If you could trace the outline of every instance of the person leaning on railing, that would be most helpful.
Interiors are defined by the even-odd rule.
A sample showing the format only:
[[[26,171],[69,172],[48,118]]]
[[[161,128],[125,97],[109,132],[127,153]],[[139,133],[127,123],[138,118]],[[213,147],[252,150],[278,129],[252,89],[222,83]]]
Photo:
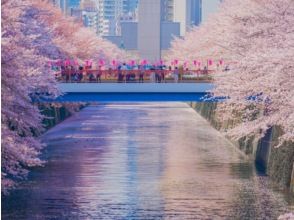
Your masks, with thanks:
[[[159,71],[159,67],[156,66],[154,69],[155,69],[155,79],[156,83],[160,83],[161,81],[161,76]]]
[[[165,82],[165,71],[164,66],[160,66],[160,73],[162,82]]]
[[[145,72],[144,67],[143,65],[139,65],[138,67],[139,73],[139,83],[144,83],[144,70]]]
[[[101,83],[101,79],[102,71],[101,66],[99,66],[98,69],[96,77],[96,82],[97,82]]]
[[[127,72],[128,68],[126,64],[127,63],[123,63],[122,68],[121,66],[122,76],[122,82],[124,77],[125,77],[125,80],[127,83],[129,76]]]
[[[83,67],[81,66],[79,67],[78,76],[78,80],[80,83],[83,79]]]
[[[179,71],[178,67],[175,67],[173,74],[175,84],[176,83],[178,83],[179,77]]]
[[[118,83],[122,83],[124,78],[124,76],[122,70],[122,66],[118,66]]]

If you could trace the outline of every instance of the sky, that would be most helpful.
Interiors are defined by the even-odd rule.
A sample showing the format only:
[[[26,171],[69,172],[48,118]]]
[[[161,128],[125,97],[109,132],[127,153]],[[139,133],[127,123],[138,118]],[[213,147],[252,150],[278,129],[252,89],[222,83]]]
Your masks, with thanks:
[[[202,17],[203,15],[202,21],[205,21],[209,15],[210,14],[216,11],[217,9],[218,3],[219,5],[220,0],[202,0],[202,14],[203,12]]]

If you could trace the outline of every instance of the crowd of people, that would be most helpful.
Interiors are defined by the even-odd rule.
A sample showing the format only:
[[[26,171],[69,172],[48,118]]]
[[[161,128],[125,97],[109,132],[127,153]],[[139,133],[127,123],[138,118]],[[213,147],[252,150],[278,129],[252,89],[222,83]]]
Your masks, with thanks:
[[[147,79],[151,82],[160,83],[165,82],[170,79],[176,83],[183,80],[184,76],[190,76],[196,78],[196,79],[202,76],[207,76],[209,72],[206,66],[202,69],[194,70],[190,70],[186,68],[174,66],[174,67],[162,65],[154,65],[150,66],[144,65],[128,65],[124,62],[122,65],[118,65],[117,68],[110,68],[106,69],[99,65],[95,70],[90,66],[81,66],[77,67],[69,65],[67,66],[62,66],[56,70],[56,76],[60,81],[67,82],[93,82],[100,83],[104,80],[108,80],[116,81],[119,83],[131,82],[135,82],[144,83]]]

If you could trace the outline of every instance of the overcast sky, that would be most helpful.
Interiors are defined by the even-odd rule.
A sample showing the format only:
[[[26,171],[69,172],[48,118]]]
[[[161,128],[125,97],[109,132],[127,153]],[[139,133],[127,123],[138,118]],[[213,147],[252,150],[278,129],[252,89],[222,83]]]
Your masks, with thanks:
[[[205,21],[210,13],[212,13],[216,11],[219,3],[221,1],[219,0],[202,0],[202,11],[203,15],[202,13],[203,19],[201,20]]]

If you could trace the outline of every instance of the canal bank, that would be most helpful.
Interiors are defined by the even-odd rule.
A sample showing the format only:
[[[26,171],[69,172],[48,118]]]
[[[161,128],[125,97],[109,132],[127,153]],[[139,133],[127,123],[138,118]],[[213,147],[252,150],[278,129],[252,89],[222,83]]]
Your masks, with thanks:
[[[53,103],[51,104],[39,104],[38,107],[40,111],[44,118],[42,123],[45,130],[43,131],[46,131],[60,123],[66,119],[82,109],[86,106],[86,104],[78,103],[71,104],[67,103]]]
[[[294,195],[294,148],[293,143],[285,143],[278,148],[275,147],[277,143],[278,138],[281,133],[281,129],[274,127],[269,129],[266,134],[262,139],[258,139],[254,137],[246,137],[238,141],[232,141],[232,143],[245,153],[251,160],[256,162],[257,166],[267,174],[273,181],[277,183],[279,187],[284,188],[288,188]],[[217,103],[189,103],[191,107],[197,111],[200,115],[210,122],[213,127],[219,130],[230,126],[229,124],[224,124],[216,119],[215,111],[217,107]],[[230,123],[234,123],[233,121]]]

